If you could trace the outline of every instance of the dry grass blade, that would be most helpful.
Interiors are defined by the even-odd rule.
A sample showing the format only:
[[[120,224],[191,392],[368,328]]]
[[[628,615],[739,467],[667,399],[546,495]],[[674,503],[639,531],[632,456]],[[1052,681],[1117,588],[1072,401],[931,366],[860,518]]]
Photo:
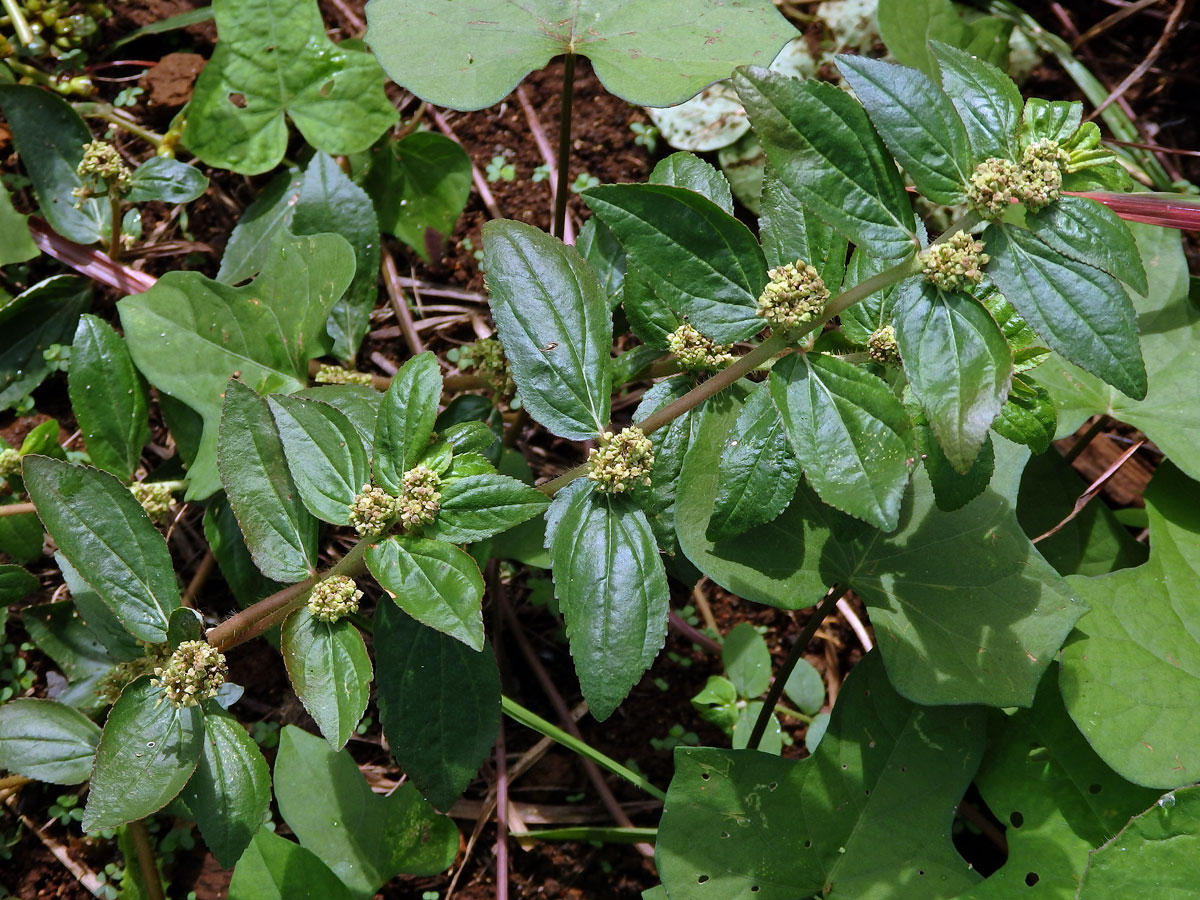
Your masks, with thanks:
[[[1032,539],[1032,543],[1036,544],[1056,533],[1077,516],[1098,493],[1103,486],[1147,441],[1143,438],[1134,444],[1117,458],[1078,498],[1071,512],[1062,520],[1046,532]]]
[[[1090,113],[1086,120],[1089,121],[1104,111],[1107,107],[1120,98],[1131,87],[1138,82],[1150,68],[1177,31],[1179,22],[1184,12],[1191,5],[1191,0],[1178,0],[1175,5],[1161,35],[1142,62],[1113,90],[1105,100]]]

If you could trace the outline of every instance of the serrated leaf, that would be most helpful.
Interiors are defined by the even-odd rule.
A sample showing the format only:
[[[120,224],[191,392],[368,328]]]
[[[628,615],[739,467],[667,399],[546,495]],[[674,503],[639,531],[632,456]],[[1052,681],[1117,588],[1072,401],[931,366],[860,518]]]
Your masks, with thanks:
[[[881,379],[847,362],[828,356],[792,354],[775,365],[768,380],[771,397],[782,418],[784,430],[809,482],[825,501],[888,532],[897,526],[901,501],[909,476],[909,421],[901,403]]]
[[[680,747],[658,834],[656,863],[672,900],[726,897],[784,900],[823,894],[870,900],[926,900],[955,897],[979,880],[951,842],[952,812],[974,774],[982,752],[985,727],[981,710],[915,706],[894,693],[877,651],[858,663],[840,692],[828,730],[811,758],[797,762],[758,752]]]
[[[967,133],[949,97],[922,71],[866,57],[843,55],[836,57],[838,67],[867,111],[871,121],[888,148],[921,193],[938,204],[954,205],[965,201],[964,189],[973,171]]]
[[[389,650],[378,655],[378,703],[384,732],[394,756],[432,806],[449,811],[478,771],[480,765],[491,751],[499,728],[501,686],[496,662],[490,646],[477,653],[462,643],[415,621],[390,604],[384,603],[377,608],[375,636],[376,644]]]
[[[354,269],[353,251],[342,236],[327,234],[296,238],[284,230],[276,233],[257,279],[236,289],[193,272],[168,272],[149,291],[120,301],[117,306],[128,346],[138,368],[156,388],[187,405],[204,418],[203,432],[197,455],[189,470],[188,499],[204,499],[220,487],[216,466],[217,437],[225,385],[237,372],[242,382],[260,391],[293,391],[305,386],[308,360],[327,352],[328,342],[324,327],[331,308],[352,280]]]
[[[660,160],[655,166],[648,179],[648,183],[682,187],[700,194],[731,215],[734,213],[732,196],[729,183],[723,174],[711,164],[690,152],[679,151]]]
[[[597,277],[577,251],[536,228],[509,220],[498,220],[483,226],[484,264],[488,273],[492,312],[524,406],[532,417],[558,436],[575,440],[589,439],[605,430],[610,415],[612,323],[607,298]]]
[[[99,709],[106,705],[97,694],[100,682],[117,661],[137,658],[144,655],[131,636],[121,630],[126,643],[134,646],[134,653],[109,653],[80,617],[71,600],[23,608],[21,620],[35,646],[55,663],[69,682],[66,689],[57,695],[56,700],[86,713]],[[96,603],[103,606],[97,597]]]
[[[923,276],[906,281],[898,290],[895,304],[896,336],[907,377],[948,460],[960,474],[969,471],[993,423],[1009,395],[1013,369],[1010,346],[989,313],[969,295],[939,291]]]
[[[1132,304],[1117,280],[1100,270],[1063,256],[1028,230],[1006,225],[991,225],[982,236],[990,257],[987,271],[1005,297],[1052,349],[1136,399],[1144,399],[1147,389],[1147,378],[1138,341],[1138,328]]]
[[[372,470],[378,484],[398,497],[404,474],[418,464],[427,451],[433,430],[442,388],[442,376],[436,356],[427,351],[407,361],[394,376],[381,402],[376,423],[372,456]]]
[[[593,216],[585,222],[576,239],[575,246],[584,259],[597,275],[608,298],[610,307],[614,307],[621,302],[625,275],[627,270],[627,261],[625,253],[612,231],[597,218]],[[614,378],[619,384],[622,380],[614,372]]]
[[[1078,101],[1055,101],[1036,98],[1029,98],[1025,103],[1022,116],[1021,138],[1023,146],[1028,146],[1040,140],[1052,140],[1061,144],[1066,143],[1078,130],[1082,120],[1082,103]]]
[[[623,309],[631,331],[648,346],[662,352],[670,348],[668,338],[682,323],[682,319],[664,300],[656,295],[646,280],[642,278],[634,268],[629,268],[624,279],[622,294]],[[614,380],[619,382],[614,371]]]
[[[929,49],[930,40],[944,41],[954,46],[963,46],[966,42],[968,29],[950,0],[890,0],[878,10],[879,33],[892,56],[905,65],[912,66],[931,76],[937,76],[937,65]]]
[[[769,266],[776,267],[803,260],[816,268],[826,286],[833,290],[842,283],[846,269],[847,239],[805,207],[779,178],[773,168],[768,168],[763,179],[760,208],[759,229],[764,255]]]
[[[60,702],[29,698],[16,698],[0,706],[0,769],[40,781],[66,785],[82,783],[90,777],[101,731],[94,723],[81,713]]]
[[[870,246],[875,254],[889,259],[907,256],[917,248],[913,212],[898,171],[860,105],[832,84],[794,79],[756,69],[738,69],[732,78],[770,163],[789,190],[809,208],[854,243]]]
[[[441,488],[442,495],[437,519],[423,530],[427,537],[455,544],[473,543],[501,533],[544,512],[549,502],[545,494],[513,478],[495,474],[472,474],[446,481]]]
[[[967,132],[974,163],[978,164],[991,157],[1021,159],[1018,136],[1023,108],[1021,96],[1014,82],[998,69],[963,51],[936,40],[929,43],[938,64],[943,89],[949,96]]]
[[[41,584],[36,577],[19,565],[0,565],[0,606],[5,607],[21,600],[38,589]]]
[[[369,699],[372,667],[362,636],[350,621],[325,622],[314,617],[306,606],[289,615],[283,626],[280,647],[293,689],[334,751],[343,747],[362,718]]]
[[[1031,378],[1014,376],[1013,389],[992,426],[996,433],[1011,441],[1029,446],[1035,455],[1045,453],[1054,439],[1057,422],[1057,418],[1052,399],[1046,389]]]
[[[233,868],[269,814],[271,793],[269,768],[259,748],[243,726],[212,699],[204,705],[204,746],[196,770],[182,791],[182,797],[195,817],[206,845],[223,868]]]
[[[314,853],[295,843],[279,836],[264,826],[255,834],[251,843],[237,864],[228,888],[228,900],[351,900],[352,895],[342,882]]]
[[[1097,753],[1114,769],[1132,782],[1163,789],[1194,783],[1200,767],[1200,723],[1188,712],[1200,699],[1200,643],[1196,637],[1200,615],[1200,486],[1164,461],[1144,492],[1150,520],[1150,558],[1144,565],[1095,578],[1071,576],[1070,585],[1092,608],[1080,622],[1077,637],[1064,648],[1061,684],[1068,711]]]
[[[308,577],[316,570],[318,523],[305,508],[285,460],[285,448],[271,414],[268,401],[241,382],[231,379],[226,388],[218,451],[218,461],[225,490],[255,564],[267,578],[286,583],[298,582]]]
[[[371,573],[401,609],[423,624],[449,635],[477,651],[483,648],[484,636],[481,608],[484,585],[477,563],[464,551],[446,542],[416,537],[394,536],[368,548],[365,558]]]
[[[370,479],[370,468],[366,448],[360,435],[348,418],[332,406],[316,400],[278,395],[267,399],[293,481],[306,508],[315,516],[327,522],[343,525],[349,522],[349,509],[356,496]]]
[[[913,425],[913,436],[917,451],[930,482],[937,508],[948,512],[960,509],[987,489],[994,472],[994,450],[989,436],[985,440],[967,473],[959,473],[951,464],[929,425],[924,412],[906,392],[905,400]]]
[[[12,408],[39,386],[54,369],[42,353],[52,344],[70,344],[80,316],[90,304],[91,290],[87,281],[73,276],[61,275],[52,277],[32,286],[0,308],[0,411]]]
[[[551,552],[555,591],[564,616],[571,652],[584,697],[594,718],[601,721],[608,718],[652,663],[665,641],[669,600],[666,577],[648,521],[630,499],[595,492],[590,484],[573,483],[556,496],[547,514],[547,548]]]
[[[555,56],[572,53],[588,57],[604,88],[636,105],[663,107],[681,103],[712,82],[726,77],[736,64],[760,61],[767,64],[795,31],[767,0],[749,0],[735,6],[704,0],[645,2],[641,0],[570,1],[544,0],[522,5],[478,0],[448,8],[436,0],[370,0],[367,40],[394,81],[435,105],[465,110],[485,108],[501,100],[531,71],[542,68]]]
[[[316,400],[331,406],[340,412],[350,421],[366,446],[370,446],[373,442],[379,408],[382,403],[383,393],[364,385],[323,385],[296,392],[291,396],[307,400]]]
[[[844,335],[859,346],[866,346],[872,334],[885,325],[893,324],[895,298],[899,285],[894,284],[869,295],[842,312],[839,317]],[[844,289],[848,289],[887,269],[888,261],[870,256],[856,246],[845,269]]]
[[[122,338],[103,320],[90,315],[82,315],[72,345],[68,382],[72,407],[93,463],[124,481],[130,481],[139,464],[141,451],[151,437],[148,416],[149,399],[145,381],[137,370]]]
[[[328,40],[317,4],[310,0],[215,0],[213,7],[219,38],[215,51],[196,82],[183,139],[188,148],[206,164],[245,174],[258,174],[274,168],[284,157],[288,139],[285,112],[311,146],[332,156],[363,151],[398,120],[397,113],[384,93],[385,75],[368,52],[340,48]]]
[[[131,203],[158,201],[174,204],[187,203],[200,197],[207,189],[209,180],[199,169],[173,158],[155,155],[137,167],[130,178],[130,188],[124,199]]]
[[[1146,276],[1133,235],[1123,220],[1101,203],[1083,197],[1063,196],[1047,207],[1026,217],[1026,222],[1031,231],[1044,243],[1069,258],[1099,269],[1124,282],[1142,295],[1148,292]]]
[[[435,813],[410,784],[404,784],[386,796],[374,794],[348,751],[333,752],[323,740],[288,724],[282,731],[274,772],[274,785],[280,813],[305,848],[314,852],[339,877],[354,897],[367,900],[396,874],[434,875],[448,868],[457,853],[459,835],[450,819]],[[312,803],[312,797],[322,797],[326,802]]]
[[[631,264],[653,292],[705,334],[721,343],[745,339],[762,330],[762,320],[757,315],[757,300],[767,281],[767,268],[761,249],[748,228],[707,198],[682,186],[649,184],[623,184],[595,187],[586,192],[583,199],[619,239]]]
[[[283,584],[269,579],[260,572],[246,546],[244,536],[226,496],[222,492],[210,499],[206,508],[203,523],[205,538],[213,552],[222,575],[240,606],[244,608],[274,592],[283,588]]]
[[[24,458],[25,484],[43,522],[63,554],[134,637],[151,642],[165,641],[169,615],[181,604],[168,545],[127,488],[111,475],[94,469],[78,467],[45,457],[33,456]]]
[[[161,809],[177,795],[191,777],[203,750],[204,734],[204,715],[199,706],[176,707],[167,699],[161,688],[152,685],[150,676],[142,676],[126,687],[109,714],[97,750],[82,826],[87,831],[110,828],[143,818]]]

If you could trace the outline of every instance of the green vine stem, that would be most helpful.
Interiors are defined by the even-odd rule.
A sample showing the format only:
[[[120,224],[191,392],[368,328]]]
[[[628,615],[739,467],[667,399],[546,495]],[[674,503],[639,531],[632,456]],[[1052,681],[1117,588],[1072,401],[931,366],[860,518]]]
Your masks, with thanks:
[[[72,104],[74,108],[81,116],[89,118],[99,118],[153,145],[157,150],[162,147],[166,140],[164,136],[145,128],[110,104],[100,101],[80,102]]]
[[[1,5],[10,19],[10,23],[20,43],[27,48],[36,38],[26,19],[19,3],[15,0],[0,0]]]
[[[798,663],[812,638],[823,621],[836,606],[837,602],[848,590],[848,586],[834,585],[829,590],[806,624],[774,678],[748,741],[747,749],[758,750],[768,724],[782,695],[785,684]]]
[[[138,866],[142,875],[142,880],[148,900],[165,900],[153,845],[144,818],[128,823],[128,833],[134,846]]]
[[[610,772],[624,779],[660,801],[665,801],[666,794],[642,776],[638,774],[565,731],[517,703],[506,695],[501,696],[501,710],[515,721],[547,737],[590,760]]]
[[[564,71],[560,107],[560,111],[557,183],[555,192],[554,223],[553,235],[561,239],[565,233],[571,136],[571,116],[573,99],[576,56],[573,52],[564,56]]]

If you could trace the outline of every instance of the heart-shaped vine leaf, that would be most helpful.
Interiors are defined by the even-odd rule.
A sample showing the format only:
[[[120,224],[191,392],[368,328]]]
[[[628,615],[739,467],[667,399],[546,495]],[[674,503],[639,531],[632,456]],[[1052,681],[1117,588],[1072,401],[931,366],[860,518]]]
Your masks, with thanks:
[[[345,619],[333,622],[319,620],[305,607],[288,616],[282,630],[280,648],[292,685],[298,697],[334,750],[341,750],[362,718],[369,698],[372,667],[362,636],[351,622]]]
[[[337,876],[311,851],[276,834],[264,826],[254,836],[252,842],[238,861],[228,887],[228,900],[352,900],[352,894]]]
[[[101,730],[82,713],[61,702],[30,698],[16,698],[0,706],[0,768],[12,773],[41,781],[65,785],[82,783],[90,777]]]

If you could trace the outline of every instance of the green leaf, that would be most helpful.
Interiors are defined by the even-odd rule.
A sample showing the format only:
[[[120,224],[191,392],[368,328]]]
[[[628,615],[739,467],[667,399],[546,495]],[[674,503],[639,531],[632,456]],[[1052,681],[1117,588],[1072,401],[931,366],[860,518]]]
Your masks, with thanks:
[[[1144,493],[1150,524],[1150,558],[1143,566],[1093,578],[1071,576],[1070,585],[1092,608],[1063,652],[1062,692],[1069,712],[1094,749],[1113,769],[1137,784],[1170,789],[1195,782],[1200,765],[1200,724],[1190,712],[1200,700],[1200,643],[1197,639],[1200,619],[1200,486],[1164,461]]]
[[[324,741],[288,724],[282,729],[273,780],[280,813],[305,848],[313,851],[341,879],[353,896],[367,900],[396,874],[435,875],[449,867],[457,854],[459,835],[451,820],[434,812],[411,784],[404,784],[386,796],[373,793],[348,751],[333,752]],[[321,803],[313,803],[313,797],[323,798]]]
[[[533,227],[509,220],[488,221],[483,229],[484,265],[488,273],[493,316],[525,408],[533,418],[560,437],[575,440],[589,439],[605,430],[610,415],[612,324],[607,298],[597,277],[575,249]]]
[[[1058,689],[1058,666],[1052,666],[1039,688],[1033,707],[1010,715],[994,713],[988,750],[975,781],[987,805],[1004,826],[1009,856],[997,872],[957,900],[1003,900],[1028,891],[1035,883],[1039,892],[1058,898],[1073,898],[1091,850],[1113,836],[1131,816],[1155,801],[1156,793],[1127,783],[1108,768],[1089,746],[1067,716]]]
[[[1028,230],[1005,225],[991,225],[982,235],[990,257],[987,271],[1003,294],[1035,331],[1046,340],[1053,350],[1137,400],[1146,398],[1147,378],[1138,342],[1138,326],[1130,299],[1115,278],[1093,267],[1063,256]]]
[[[380,259],[380,230],[370,198],[342,172],[335,160],[326,153],[316,153],[305,172],[291,223],[292,231],[299,236],[330,232],[338,234],[347,239],[354,251],[355,269],[353,280],[331,311],[326,327],[333,340],[332,354],[341,359],[353,360],[364,336],[369,329],[369,318],[377,297],[377,282]]]
[[[161,809],[177,795],[191,777],[203,752],[204,738],[204,715],[199,706],[176,708],[165,696],[161,688],[152,686],[150,676],[142,676],[126,687],[109,714],[98,747],[82,824],[85,831],[110,828],[143,818]]]
[[[609,0],[603,3],[542,0],[521,5],[484,0],[448,7],[436,0],[372,0],[367,11],[367,40],[394,81],[433,104],[456,109],[478,109],[498,103],[529,73],[546,65],[553,57],[572,53],[587,56],[605,89],[636,105],[663,107],[683,102],[711,83],[728,76],[734,65],[758,61],[765,65],[796,32],[767,0],[748,0],[734,6],[699,0],[645,2],[641,0]]]
[[[72,192],[83,185],[75,170],[83,158],[83,147],[94,139],[84,122],[65,99],[42,87],[33,85],[0,85],[0,107],[11,129],[13,143],[30,177],[40,211],[52,228],[66,238],[84,244],[94,244],[107,235],[111,218],[109,205],[104,198],[84,200],[76,209],[77,199]]]
[[[394,495],[399,495],[404,473],[418,464],[428,449],[435,422],[442,389],[441,371],[436,357],[428,351],[408,360],[394,376],[383,398],[378,414],[374,437],[372,466],[376,482]]]
[[[871,121],[888,148],[921,193],[938,204],[954,205],[965,201],[964,186],[968,183],[973,170],[966,131],[949,97],[923,72],[863,56],[842,55],[836,57],[838,67],[867,111]]]
[[[348,418],[332,406],[316,400],[277,395],[269,398],[268,402],[292,478],[306,508],[315,516],[327,522],[343,525],[349,522],[349,509],[357,494],[370,479],[370,470],[366,447],[360,435]]]
[[[36,577],[19,565],[0,565],[0,606],[8,606],[21,600],[40,588],[40,583]]]
[[[78,467],[45,457],[34,456],[24,458],[24,482],[43,522],[61,552],[135,638],[151,642],[165,641],[169,616],[180,604],[172,560],[165,541],[128,489],[111,475],[94,469]]]
[[[1012,390],[993,426],[995,432],[1011,441],[1029,446],[1035,455],[1045,453],[1054,439],[1057,422],[1057,416],[1051,396],[1045,388],[1031,378],[1014,375]]]
[[[1200,831],[1200,788],[1194,787],[1166,794],[1145,812],[1135,818],[1112,840],[1092,853],[1076,896],[1081,900],[1113,900],[1141,895],[1183,900],[1196,896],[1200,868],[1195,851],[1197,835]]]
[[[869,246],[874,254],[889,259],[903,257],[917,249],[913,212],[898,171],[859,104],[833,84],[800,80],[755,69],[741,69],[734,73],[733,81],[769,161],[784,184],[801,202],[854,243]]]
[[[256,601],[283,588],[282,584],[269,579],[259,571],[245,544],[245,540],[226,495],[222,492],[210,499],[206,508],[203,525],[206,539],[215,556],[221,572],[239,605],[244,608]]]
[[[203,751],[195,771],[182,792],[182,798],[194,816],[207,846],[222,867],[233,868],[269,814],[271,793],[269,768],[256,743],[242,726],[213,699],[204,704],[204,736]]]
[[[825,502],[890,532],[897,526],[901,500],[910,474],[909,421],[901,403],[881,379],[847,362],[828,356],[792,354],[775,365],[768,380],[771,397],[782,418],[785,432],[809,482]]]
[[[668,337],[682,324],[682,319],[671,308],[666,301],[655,294],[650,285],[634,268],[629,268],[626,273],[622,290],[623,310],[633,333],[647,345],[660,351],[669,349]],[[622,383],[614,370],[614,381]],[[599,217],[593,217],[597,222]]]
[[[130,188],[124,199],[131,203],[158,201],[174,204],[180,204],[192,201],[203,195],[209,184],[208,178],[196,168],[169,157],[154,156],[135,169],[130,180]]]
[[[968,294],[941,292],[922,276],[908,281],[898,289],[895,308],[897,340],[907,377],[948,460],[960,474],[969,471],[993,423],[1009,395],[1013,369],[1010,346],[989,313]]]
[[[874,292],[842,312],[839,317],[843,334],[854,343],[865,347],[873,333],[885,325],[894,324],[894,307],[898,284],[894,284],[886,288]],[[860,248],[855,248],[846,267],[843,289],[848,289],[889,268],[888,261],[870,256]]]
[[[762,320],[756,315],[758,298],[767,282],[767,266],[759,245],[747,227],[710,200],[685,187],[651,184],[602,185],[585,192],[584,199],[596,215],[611,229],[624,248],[629,261],[652,291],[680,315],[686,315],[694,326],[718,342],[744,340],[762,329]]]
[[[302,399],[319,401],[333,407],[344,415],[352,424],[366,447],[373,443],[379,408],[383,399],[383,394],[373,388],[361,385],[323,385],[296,392],[291,396]]]
[[[239,381],[231,379],[226,388],[218,451],[218,460],[223,484],[251,555],[261,572],[269,578],[286,583],[301,581],[316,571],[318,523],[304,507],[285,460],[285,447],[277,429],[267,400]]]
[[[802,712],[808,715],[816,715],[825,703],[825,683],[820,673],[806,659],[799,659],[795,667],[789,675],[784,687],[784,693],[797,707]]]
[[[69,681],[68,688],[58,695],[56,700],[86,713],[99,709],[108,704],[102,703],[97,693],[100,680],[111,670],[115,660],[135,658],[143,655],[139,646],[135,654],[110,654],[79,617],[71,600],[23,608],[21,614],[22,623],[38,649],[52,659]],[[133,644],[133,639],[123,632],[128,643]]]
[[[493,474],[476,474],[450,480],[443,484],[438,518],[424,530],[424,534],[431,538],[457,544],[480,541],[505,531],[544,512],[549,502],[543,493],[511,477]]]
[[[718,487],[709,535],[715,540],[731,537],[776,518],[791,502],[800,478],[801,466],[790,446],[779,411],[774,406],[767,383],[755,387],[742,409],[728,439],[724,442],[718,467]]]
[[[184,641],[196,641],[204,639],[204,620],[201,612],[189,607],[180,607],[172,612],[169,621],[167,631],[167,643],[173,649],[178,648]]]
[[[1078,101],[1054,101],[1037,98],[1029,98],[1025,103],[1022,116],[1021,137],[1023,146],[1028,146],[1040,140],[1053,140],[1059,143],[1066,143],[1078,130],[1082,120],[1082,103]]]
[[[311,851],[275,834],[265,826],[258,830],[248,848],[238,861],[228,888],[228,900],[351,900],[351,893],[338,877]]]
[[[155,387],[192,408],[204,418],[203,435],[197,457],[189,470],[188,499],[204,499],[220,487],[216,463],[217,437],[224,393],[229,379],[238,372],[243,383],[261,392],[297,390],[305,385],[308,361],[328,351],[325,324],[331,309],[350,283],[354,270],[353,252],[345,239],[334,234],[295,238],[284,230],[274,236],[258,279],[237,289],[192,272],[168,272],[147,292],[124,299],[118,305],[122,326],[134,361]]]
[[[145,655],[145,650],[125,628],[122,623],[61,552],[55,552],[54,559],[70,592],[71,602],[89,633],[102,644],[105,651],[113,660],[122,661],[140,658]],[[65,674],[74,681],[79,676],[70,670],[70,665],[59,660]],[[184,607],[178,607],[168,616],[167,631],[170,634],[170,619]]]
[[[967,132],[974,163],[979,163],[991,157],[1020,160],[1020,150],[1018,137],[1023,107],[1020,93],[1013,81],[998,69],[961,50],[938,41],[931,41],[930,45],[938,63],[944,91],[948,94]]]
[[[931,76],[937,76],[937,65],[929,49],[929,40],[940,40],[955,46],[965,46],[968,36],[968,29],[950,0],[888,0],[878,10],[879,32],[891,55],[905,65],[914,67]]]
[[[991,480],[994,470],[994,450],[990,437],[986,437],[972,465],[966,473],[960,473],[953,467],[929,426],[924,412],[911,395],[911,391],[906,391],[905,401],[913,426],[913,434],[917,452],[929,478],[937,509],[950,512],[959,509],[984,492]]]
[[[149,398],[145,382],[136,368],[123,339],[103,320],[90,315],[82,315],[72,345],[68,382],[72,407],[93,463],[124,481],[130,481],[139,465],[141,451],[151,436],[148,418]]]
[[[717,489],[715,469],[720,449],[739,411],[737,402],[711,405],[687,456],[680,480],[675,520],[682,548],[696,566],[724,588],[751,601],[786,609],[811,607],[831,583],[848,584],[866,603],[893,682],[902,694],[918,703],[981,703],[1000,706],[1029,705],[1041,675],[1084,610],[1067,585],[1040,556],[1022,532],[1013,512],[1025,451],[1003,441],[996,441],[996,473],[988,490],[956,512],[938,511],[927,476],[918,471],[905,495],[897,531],[887,536],[820,503],[804,484],[785,512],[772,522],[715,544],[705,538]]]
[[[318,150],[336,156],[365,150],[399,118],[384,92],[385,76],[374,59],[366,52],[340,48],[328,40],[315,0],[214,0],[213,6],[219,39],[212,57],[196,81],[183,139],[189,149],[206,164],[245,174],[258,174],[274,168],[285,156],[289,134],[283,117],[287,114],[308,143]]]
[[[442,135],[431,132],[416,132],[399,141],[389,140],[379,151],[362,182],[364,188],[374,201],[382,228],[412,247],[426,261],[430,260],[431,248],[438,252],[451,233],[469,198],[472,178],[470,158],[461,145]]]
[[[627,261],[625,253],[612,231],[597,218],[593,217],[585,222],[576,239],[575,247],[597,275],[610,302],[610,307],[614,307],[622,300],[623,284],[627,269]]]
[[[73,276],[61,275],[49,278],[31,287],[0,308],[0,411],[13,407],[40,385],[54,369],[42,354],[51,344],[70,344],[80,316],[90,303],[91,290],[87,281]]]
[[[721,659],[726,673],[739,695],[744,698],[755,698],[766,692],[771,680],[771,657],[765,642],[753,625],[743,621],[731,630],[722,643]]]
[[[762,187],[759,227],[763,250],[768,266],[777,267],[802,259],[816,268],[826,286],[833,290],[842,283],[846,269],[847,239],[804,206],[781,180],[772,168],[767,168]]]
[[[587,484],[575,483],[557,494],[547,514],[547,548],[551,552],[555,591],[560,604],[581,689],[592,715],[600,722],[609,717],[654,660],[665,641],[669,600],[666,577],[648,521],[630,499],[601,494]]]
[[[479,652],[485,644],[481,607],[484,585],[477,563],[463,550],[445,542],[414,537],[394,536],[368,548],[365,558],[369,569],[380,585],[402,609],[419,622],[448,635]]]
[[[952,815],[974,773],[982,753],[985,724],[981,711],[954,707],[919,707],[906,701],[889,685],[878,651],[859,661],[839,694],[828,730],[812,757],[802,761],[785,760],[760,752],[680,747],[676,752],[676,766],[658,832],[656,862],[672,900],[729,897],[782,900],[821,895],[853,897],[857,900],[926,900],[955,897],[979,880],[951,842]]]
[[[266,184],[255,199],[245,209],[230,235],[215,280],[232,285],[250,278],[260,272],[271,243],[278,231],[290,227],[304,182],[304,174],[295,169],[288,169],[279,173]]]
[[[17,698],[0,706],[0,769],[40,781],[66,785],[81,783],[89,778],[101,733],[99,728],[83,714],[60,702],[29,698]]]
[[[489,645],[479,652],[467,648],[463,643],[415,621],[386,602],[377,608],[375,638],[377,646],[387,648],[387,652],[378,654],[378,702],[384,733],[394,756],[423,795],[436,809],[449,810],[462,794],[491,750],[499,728],[501,686],[496,661]]]
[[[0,266],[27,261],[38,256],[40,252],[31,235],[27,224],[28,216],[18,213],[13,207],[8,188],[0,184]]]
[[[304,607],[290,615],[284,623],[281,641],[281,652],[293,687],[298,697],[334,751],[342,749],[363,715],[369,698],[372,667],[362,636],[350,621],[327,622],[316,618]]]
[[[1026,221],[1030,229],[1042,242],[1067,257],[1099,269],[1126,283],[1141,295],[1148,292],[1146,274],[1132,233],[1123,220],[1104,205],[1084,197],[1063,196],[1044,209],[1026,216]]]
[[[700,194],[729,214],[734,215],[733,200],[729,183],[723,174],[711,164],[690,152],[680,151],[663,158],[656,164],[648,179],[649,183],[682,187]]]

